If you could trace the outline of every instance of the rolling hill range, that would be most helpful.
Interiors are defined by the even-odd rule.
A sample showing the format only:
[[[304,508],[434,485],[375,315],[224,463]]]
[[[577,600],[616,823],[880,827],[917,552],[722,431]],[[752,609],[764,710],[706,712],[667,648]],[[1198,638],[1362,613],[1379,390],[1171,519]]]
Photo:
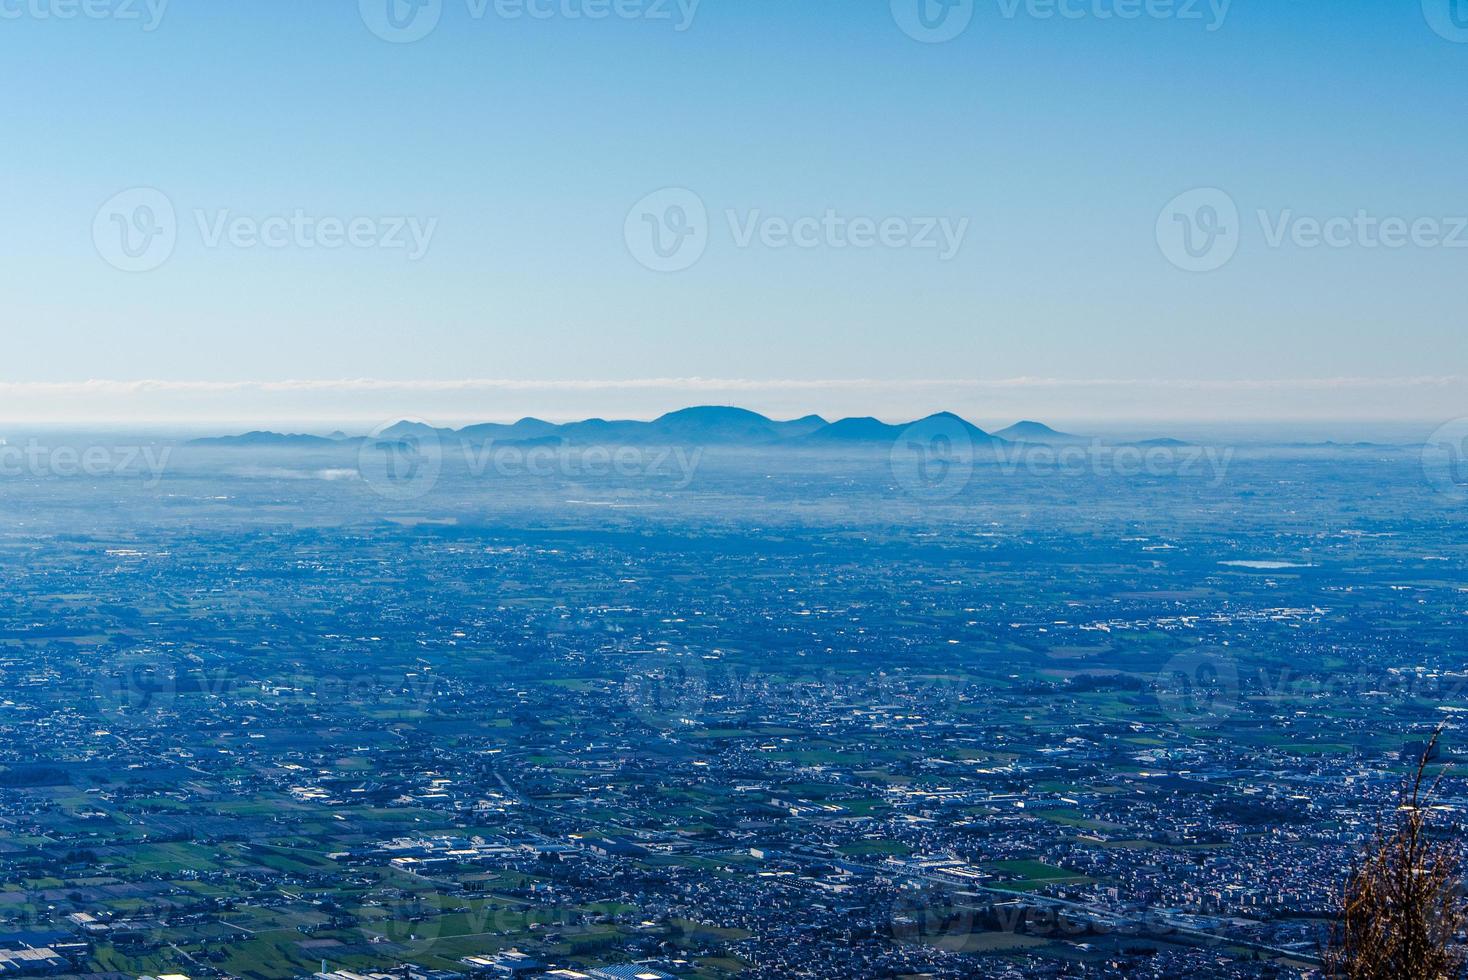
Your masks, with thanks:
[[[907,424],[888,424],[873,418],[851,418],[829,421],[815,414],[784,422],[738,407],[704,406],[674,411],[651,421],[590,419],[576,422],[554,423],[531,417],[512,423],[482,423],[459,428],[437,428],[421,422],[402,421],[377,432],[378,440],[404,440],[425,436],[450,437],[477,443],[514,444],[618,445],[623,444],[763,446],[822,448],[888,446],[910,430],[916,438],[945,436],[952,442],[967,439],[976,445],[1005,445],[1009,440],[988,432],[951,413],[941,413]],[[337,446],[358,446],[364,437],[327,437],[255,431],[240,435],[197,439],[189,444],[199,446],[278,449],[327,449]]]

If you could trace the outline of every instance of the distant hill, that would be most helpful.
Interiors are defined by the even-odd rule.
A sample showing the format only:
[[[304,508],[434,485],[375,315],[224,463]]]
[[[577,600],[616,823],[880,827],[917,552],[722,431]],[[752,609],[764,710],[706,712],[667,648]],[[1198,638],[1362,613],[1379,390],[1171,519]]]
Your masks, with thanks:
[[[1132,447],[1155,448],[1179,448],[1191,446],[1195,444],[1173,438],[1155,438],[1146,440],[1136,441],[1124,444]]]
[[[805,441],[816,443],[855,443],[890,442],[896,439],[903,430],[902,426],[888,424],[871,417],[840,419],[810,433]]]
[[[253,431],[240,435],[232,436],[200,438],[189,441],[188,445],[233,448],[337,448],[357,445],[359,440],[344,438],[340,439],[301,434],[285,434],[267,431]]]
[[[514,441],[529,440],[538,440],[553,436],[560,426],[540,419],[527,417],[509,425],[497,423],[485,423],[468,426],[457,431],[459,435],[476,440]]]
[[[810,415],[787,422],[776,423],[782,435],[789,437],[799,437],[809,435],[829,425],[829,421],[818,415]]]
[[[1425,448],[1420,446],[1409,446],[1361,441],[1345,443],[1333,441],[1323,442],[1295,442],[1278,444],[1277,448],[1294,449],[1366,450],[1381,451],[1398,451],[1406,449],[1420,449]]]
[[[834,445],[838,444],[893,443],[904,434],[915,429],[918,434],[927,431],[934,435],[964,433],[974,445],[998,445],[1007,442],[952,413],[944,412],[907,424],[889,424],[870,417],[843,419],[812,432],[804,441],[811,443]]]
[[[781,438],[780,424],[762,415],[742,408],[703,406],[669,413],[653,421],[642,434],[673,442],[705,443],[710,442],[766,442]]]
[[[452,433],[451,429],[439,429],[425,423],[405,420],[384,429],[378,434],[379,438],[400,438],[408,436],[422,436],[430,434],[439,434]]]
[[[1007,441],[1019,443],[1061,444],[1086,441],[1084,437],[1058,431],[1045,424],[1034,421],[1022,421],[998,431],[994,435]]]

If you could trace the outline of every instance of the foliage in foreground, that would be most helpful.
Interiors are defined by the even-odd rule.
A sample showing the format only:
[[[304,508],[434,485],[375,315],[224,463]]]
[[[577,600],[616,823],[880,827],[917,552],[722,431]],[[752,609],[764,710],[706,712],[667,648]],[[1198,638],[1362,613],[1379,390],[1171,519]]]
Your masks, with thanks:
[[[1465,957],[1459,938],[1468,922],[1468,911],[1459,884],[1461,861],[1459,841],[1433,833],[1433,801],[1442,776],[1427,784],[1427,769],[1439,746],[1441,727],[1433,735],[1405,786],[1395,811],[1382,817],[1371,843],[1346,883],[1340,917],[1333,929],[1323,956],[1326,975],[1351,980],[1436,980],[1463,976]]]

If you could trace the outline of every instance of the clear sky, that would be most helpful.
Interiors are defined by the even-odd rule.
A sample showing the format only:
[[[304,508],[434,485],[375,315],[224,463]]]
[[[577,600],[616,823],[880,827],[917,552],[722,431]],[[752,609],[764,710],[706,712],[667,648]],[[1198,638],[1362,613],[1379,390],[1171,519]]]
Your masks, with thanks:
[[[869,378],[873,411],[898,417],[948,407],[973,415],[1440,418],[1465,414],[1463,365],[1468,362],[1468,231],[1452,219],[1468,215],[1468,0],[983,0],[945,12],[934,0],[716,0],[253,0],[0,0],[4,182],[0,183],[0,290],[5,346],[0,418],[206,416],[555,415],[563,390],[483,397],[486,380],[608,382],[562,414],[639,414],[705,400],[818,411],[857,409]],[[267,382],[379,379],[395,386],[324,386],[306,400],[283,398]],[[90,380],[163,382],[144,399],[126,385],[75,387]],[[726,378],[720,385],[628,381]],[[651,232],[685,249],[659,255]],[[446,397],[443,382],[479,382]],[[1411,230],[1392,242],[1391,219]]]

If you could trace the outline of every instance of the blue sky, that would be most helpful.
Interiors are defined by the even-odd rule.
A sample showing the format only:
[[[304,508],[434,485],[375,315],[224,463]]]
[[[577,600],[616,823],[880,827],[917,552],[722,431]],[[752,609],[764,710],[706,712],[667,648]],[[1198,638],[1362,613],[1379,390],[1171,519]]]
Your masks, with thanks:
[[[1310,0],[1156,1],[1134,20],[1114,16],[1129,0],[1068,0],[1061,18],[1046,0],[978,0],[966,30],[943,44],[906,35],[887,0],[622,1],[623,16],[573,17],[598,0],[554,0],[538,18],[444,0],[437,27],[416,43],[389,43],[367,26],[386,1],[209,5],[196,0],[91,0],[96,17],[59,18],[76,0],[4,0],[0,39],[6,179],[0,186],[0,278],[7,332],[5,418],[75,414],[365,417],[383,413],[516,414],[515,397],[445,396],[430,383],[469,379],[608,381],[597,414],[640,414],[703,398],[826,411],[860,404],[859,389],[810,385],[776,394],[769,381],[882,381],[872,403],[893,416],[951,406],[974,415],[1434,418],[1462,412],[1467,248],[1446,247],[1468,207],[1462,97],[1468,62],[1448,1]],[[691,193],[706,211],[705,246],[690,267],[659,273],[639,262],[634,205],[665,187]],[[1170,259],[1168,202],[1199,188],[1219,188],[1239,211],[1227,262],[1206,272],[1187,272]],[[174,211],[172,250],[147,272],[117,269],[108,202],[135,187],[160,191]],[[381,395],[361,385],[298,404],[259,383],[350,378],[399,382]],[[73,396],[65,386],[96,379],[180,384],[177,397]],[[891,243],[862,248],[827,230],[830,215],[840,224],[893,222]],[[1400,248],[1376,245],[1357,217],[1415,225],[1423,234]],[[633,387],[628,380],[698,378],[761,382],[766,388]],[[1352,219],[1338,247],[1311,247],[1309,220]],[[360,245],[306,247],[335,224],[359,223]],[[920,247],[939,226],[964,230],[956,249]],[[526,409],[555,415],[555,390],[523,398]],[[786,246],[780,228],[805,223],[812,247]],[[221,402],[204,384],[250,383]],[[977,382],[1011,382],[1005,401]]]

